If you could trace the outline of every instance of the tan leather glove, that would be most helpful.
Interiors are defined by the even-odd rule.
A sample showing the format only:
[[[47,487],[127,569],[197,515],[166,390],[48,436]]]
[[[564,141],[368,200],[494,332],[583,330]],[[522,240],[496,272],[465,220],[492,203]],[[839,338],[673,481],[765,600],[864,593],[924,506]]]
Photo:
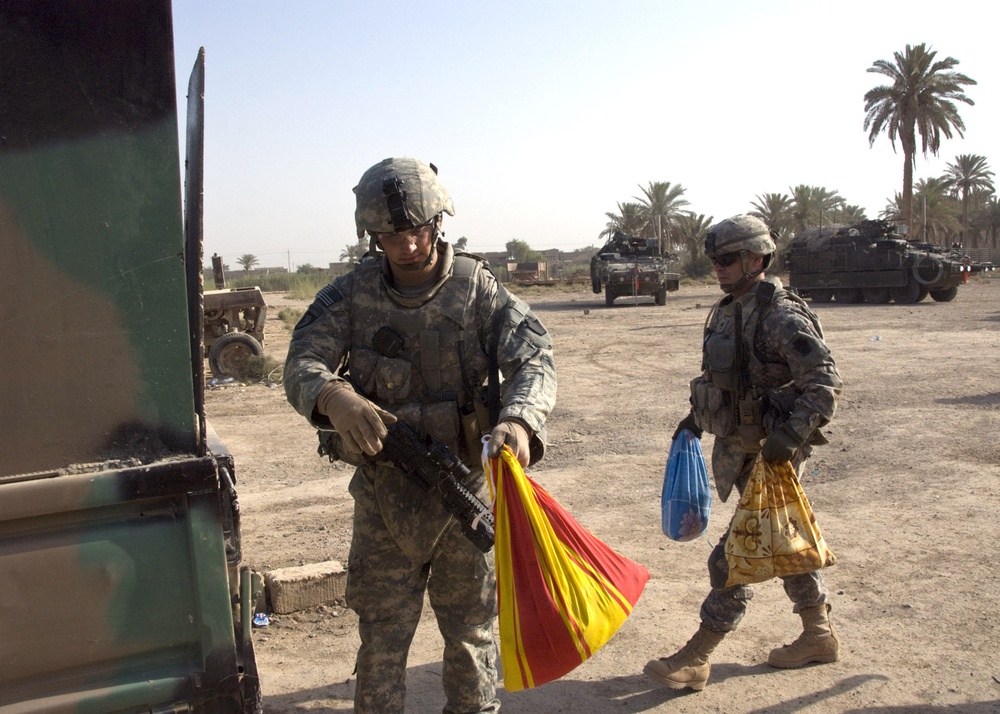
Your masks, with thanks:
[[[387,436],[387,426],[395,423],[398,419],[392,414],[383,410],[369,400],[357,394],[346,381],[335,380],[326,384],[317,397],[316,410],[327,417],[334,429],[342,438],[344,447],[358,454],[364,453],[373,456],[382,450],[382,439]]]
[[[508,444],[523,469],[530,464],[530,434],[528,428],[518,421],[503,420],[491,431],[488,449],[488,457],[493,458],[499,454],[504,444]]]

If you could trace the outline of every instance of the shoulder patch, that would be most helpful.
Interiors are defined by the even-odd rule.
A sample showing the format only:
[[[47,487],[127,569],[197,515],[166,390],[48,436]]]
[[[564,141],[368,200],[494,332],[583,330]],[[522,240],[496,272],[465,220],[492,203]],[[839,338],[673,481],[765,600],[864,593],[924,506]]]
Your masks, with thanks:
[[[313,302],[300,319],[293,330],[293,332],[308,326],[317,320],[324,311],[329,309],[338,302],[343,299],[343,293],[331,282],[318,291]]]
[[[316,295],[316,301],[320,302],[327,307],[330,307],[337,302],[344,298],[343,297],[342,293],[331,283],[320,289]]]

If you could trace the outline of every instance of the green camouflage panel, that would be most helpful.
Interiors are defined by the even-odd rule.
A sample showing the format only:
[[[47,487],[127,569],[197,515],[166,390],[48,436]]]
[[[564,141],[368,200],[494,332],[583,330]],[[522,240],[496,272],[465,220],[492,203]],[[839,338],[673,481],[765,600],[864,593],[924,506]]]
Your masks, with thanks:
[[[220,696],[229,686],[223,679],[237,672],[237,659],[230,589],[214,459],[205,457],[127,468],[61,474],[57,477],[0,483],[0,602],[4,603],[0,637],[0,711],[19,705],[46,708],[58,701],[65,711],[131,711],[175,701],[195,703]]]
[[[435,168],[418,160],[406,157],[386,159],[367,170],[354,190],[356,197],[355,219],[359,238],[367,233],[394,233],[426,223],[442,212],[455,216],[452,199],[439,179]],[[405,212],[394,217],[391,210],[393,204],[389,196],[395,192],[400,196]],[[390,186],[393,180],[398,180],[398,185]]]
[[[293,333],[283,379],[289,402],[315,426],[326,420],[314,412],[316,397],[326,382],[338,378],[338,367],[347,359],[348,375],[357,390],[442,442],[464,446],[461,452],[472,472],[468,486],[482,498],[487,491],[476,444],[461,443],[460,422],[462,410],[486,382],[492,326],[500,324],[498,363],[504,378],[502,415],[522,418],[536,432],[533,456],[541,458],[545,419],[556,401],[556,379],[550,337],[525,303],[499,289],[494,277],[470,256],[454,256],[450,245],[438,243],[445,280],[421,296],[404,296],[391,289],[385,262],[368,261],[322,290]],[[357,712],[402,712],[405,698],[405,662],[427,589],[445,643],[443,681],[449,712],[497,712],[495,656],[492,628],[496,613],[493,555],[479,552],[434,496],[388,464],[359,466],[349,487],[355,500],[354,528],[348,565],[347,604],[358,613],[361,639],[355,705]],[[388,351],[376,336],[383,327],[390,327],[399,338]]]
[[[4,306],[0,361],[14,378],[0,380],[3,438],[17,447],[0,449],[0,476],[126,456],[137,444],[155,453],[192,452],[197,444],[183,251],[176,108],[168,2],[146,2],[112,14],[95,2],[6,4],[0,16],[0,51],[7,71],[0,72],[0,234],[4,253],[0,265],[0,300]],[[107,16],[96,33],[94,15]],[[139,62],[135,47],[147,52]]]
[[[240,563],[239,525],[232,460],[219,444],[206,445],[195,386],[202,379],[188,308],[200,288],[187,282],[170,7],[168,0],[108,5],[100,0],[43,0],[0,5],[0,244],[1,361],[8,377],[0,381],[0,664],[0,712],[50,711],[82,713],[172,711],[253,712],[260,704],[249,633],[256,579]]]

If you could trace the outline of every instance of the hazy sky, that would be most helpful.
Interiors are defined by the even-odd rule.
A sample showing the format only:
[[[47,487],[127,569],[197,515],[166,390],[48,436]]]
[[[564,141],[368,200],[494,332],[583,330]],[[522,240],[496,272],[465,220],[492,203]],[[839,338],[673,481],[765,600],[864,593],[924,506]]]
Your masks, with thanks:
[[[457,211],[444,225],[448,240],[466,236],[470,251],[497,251],[515,237],[538,249],[573,249],[597,243],[610,211],[639,195],[650,180],[682,185],[693,212],[717,219],[749,210],[756,196],[805,183],[834,190],[875,217],[902,184],[902,158],[882,135],[870,149],[864,125],[863,93],[886,80],[865,70],[874,62],[921,41],[961,62],[956,68],[979,82],[966,90],[976,106],[959,105],[966,124],[965,139],[944,140],[938,158],[918,158],[916,179],[940,175],[959,153],[984,154],[995,171],[1000,167],[1000,77],[995,24],[986,2],[776,1],[633,1],[380,2],[366,3],[329,0],[213,2],[174,0],[175,51],[181,105],[199,46],[206,49],[206,118],[205,253],[220,253],[231,266],[243,253],[254,253],[262,266],[327,265],[355,240],[352,188],[366,168],[388,156],[412,156],[437,165]]]

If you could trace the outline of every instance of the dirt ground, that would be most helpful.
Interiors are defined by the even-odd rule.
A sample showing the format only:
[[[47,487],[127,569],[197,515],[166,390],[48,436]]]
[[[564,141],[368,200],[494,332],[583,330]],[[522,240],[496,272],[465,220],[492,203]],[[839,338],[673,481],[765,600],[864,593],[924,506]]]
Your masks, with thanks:
[[[953,303],[815,306],[847,386],[825,447],[818,447],[802,481],[827,541],[840,561],[826,572],[841,649],[840,663],[780,671],[766,665],[767,651],[796,637],[800,625],[778,582],[762,583],[742,625],[716,649],[710,684],[702,693],[661,689],[641,673],[647,659],[672,653],[697,629],[699,606],[709,585],[704,561],[732,514],[737,498],[714,502],[707,538],[687,543],[671,542],[660,530],[660,494],[670,435],[687,408],[688,382],[699,369],[701,330],[709,308],[720,294],[715,287],[683,287],[658,308],[650,299],[622,300],[607,309],[601,295],[530,288],[522,291],[553,335],[559,379],[558,403],[550,419],[547,457],[529,471],[586,527],[612,547],[649,568],[651,578],[632,615],[607,646],[563,679],[523,693],[499,692],[504,711],[529,713],[748,712],[1000,712],[1000,564],[997,557],[1000,480],[1000,279],[982,277],[961,288]],[[208,388],[207,410],[211,423],[236,457],[245,557],[257,571],[347,558],[350,535],[349,467],[317,457],[315,433],[286,403],[281,386],[257,385]],[[342,712],[352,710],[354,656],[359,642],[354,614],[332,603],[312,611],[272,617],[270,626],[254,631],[266,712]],[[426,607],[409,659],[407,712],[441,712],[441,641]],[[287,350],[288,331],[277,318],[278,309],[308,305],[270,292],[265,350],[280,361]]]

